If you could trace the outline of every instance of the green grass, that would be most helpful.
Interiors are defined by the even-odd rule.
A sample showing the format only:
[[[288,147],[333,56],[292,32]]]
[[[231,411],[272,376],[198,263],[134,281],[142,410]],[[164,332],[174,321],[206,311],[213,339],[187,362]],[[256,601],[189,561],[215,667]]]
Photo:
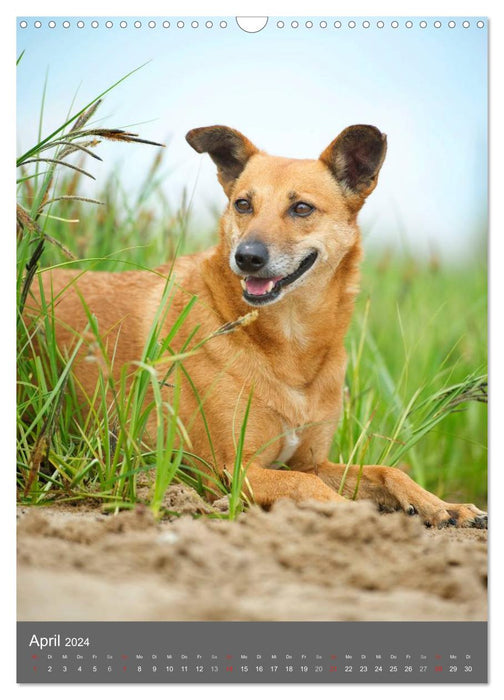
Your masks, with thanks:
[[[344,416],[333,443],[333,458],[345,462],[360,438],[354,462],[399,465],[425,487],[448,499],[487,502],[487,424],[486,385],[487,350],[486,346],[487,316],[486,268],[483,260],[452,267],[432,261],[419,262],[410,257],[391,260],[388,252],[366,259],[363,268],[362,290],[347,342],[349,354]]]
[[[342,420],[334,436],[331,459],[345,463],[399,465],[422,485],[448,499],[486,503],[486,265],[481,255],[455,267],[384,251],[370,255],[363,264],[362,290],[347,341],[349,358]],[[110,381],[110,368],[103,367],[94,395],[87,398],[91,410],[82,413],[71,368],[73,357],[62,357],[55,341],[51,313],[42,316],[36,332],[38,349],[34,351],[34,338],[18,318],[18,498],[23,503],[38,504],[92,497],[113,508],[131,507],[138,497],[139,485],[148,471],[153,476],[149,504],[156,515],[163,515],[163,497],[170,483],[181,480],[202,493],[204,465],[199,455],[193,454],[187,429],[179,419],[180,381],[185,375],[184,352],[198,350],[188,344],[176,356],[170,345],[179,325],[190,312],[191,300],[166,338],[160,338],[161,310],[154,322],[142,356],[135,365],[124,369],[117,386]],[[173,210],[159,187],[166,178],[165,151],[156,148],[151,168],[133,198],[122,190],[120,172],[112,175],[87,199],[79,195],[88,160],[102,138],[115,138],[120,148],[145,147],[128,143],[142,141],[133,135],[117,136],[117,131],[88,126],[98,106],[92,102],[48,138],[43,138],[18,161],[18,309],[22,310],[31,285],[38,285],[38,269],[61,264],[96,269],[150,269],[176,255],[206,248],[215,236],[214,230],[194,231],[191,227],[187,197]],[[237,446],[233,474],[210,478],[211,489],[218,495],[228,493],[231,518],[244,508],[242,489],[247,470],[241,459],[249,410],[241,424],[233,427]],[[155,369],[169,357],[166,379],[173,386],[172,403],[163,402]],[[145,441],[146,421],[154,411],[157,429],[154,444]],[[100,330],[90,309],[87,330],[94,335],[99,358]],[[167,281],[163,306],[165,314],[174,289]],[[51,162],[33,159],[46,158],[49,151]],[[225,327],[214,332],[231,332]]]

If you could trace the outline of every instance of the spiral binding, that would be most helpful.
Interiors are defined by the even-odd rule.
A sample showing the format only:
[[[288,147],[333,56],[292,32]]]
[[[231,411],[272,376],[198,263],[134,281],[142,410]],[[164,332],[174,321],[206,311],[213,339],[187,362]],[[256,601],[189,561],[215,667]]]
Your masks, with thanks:
[[[460,28],[464,29],[475,28],[482,29],[487,26],[487,21],[479,18],[436,19],[432,18],[424,19],[389,18],[381,19],[348,19],[270,18],[265,18],[265,25],[279,29],[309,30],[316,29],[330,30],[349,29],[424,29],[431,28],[440,29],[444,27],[451,29]],[[187,19],[172,18],[171,20],[161,18],[153,19],[122,19],[116,18],[82,19],[75,18],[59,19],[43,19],[25,18],[17,20],[20,29],[34,28],[39,29],[47,28],[52,29],[60,28],[67,29],[74,28],[83,29],[87,28],[96,29],[102,28],[109,29],[158,29],[179,30],[188,29],[199,30],[240,28],[239,18]],[[255,32],[261,31],[261,29],[245,30]]]

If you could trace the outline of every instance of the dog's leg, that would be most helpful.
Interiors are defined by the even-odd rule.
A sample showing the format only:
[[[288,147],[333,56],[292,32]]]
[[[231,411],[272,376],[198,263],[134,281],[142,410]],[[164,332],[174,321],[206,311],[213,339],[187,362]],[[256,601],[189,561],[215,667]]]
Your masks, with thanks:
[[[280,498],[289,498],[296,501],[311,499],[323,501],[345,502],[347,499],[339,495],[314,474],[293,471],[271,470],[251,464],[247,470],[246,477],[249,486],[248,493],[258,505],[268,506]]]
[[[451,526],[464,527],[487,528],[487,514],[471,504],[454,504],[445,502],[421,487],[399,469],[382,466],[363,466],[349,466],[342,492],[347,498],[370,499],[386,510],[402,510],[410,515],[418,514],[426,525],[440,527]],[[309,472],[317,475],[323,482],[338,491],[346,466],[325,462]]]

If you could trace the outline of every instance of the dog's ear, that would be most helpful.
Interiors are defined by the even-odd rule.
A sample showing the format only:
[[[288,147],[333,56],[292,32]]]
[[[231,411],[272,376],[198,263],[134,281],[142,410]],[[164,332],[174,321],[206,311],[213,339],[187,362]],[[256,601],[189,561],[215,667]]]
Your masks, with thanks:
[[[355,125],[347,128],[323,151],[320,158],[329,168],[336,179],[342,187],[344,193],[356,207],[360,207],[366,198],[373,190],[377,183],[378,174],[384,160],[387,148],[386,135],[381,133],[376,127],[368,125]]]
[[[259,152],[257,148],[244,136],[238,131],[228,127],[216,125],[214,126],[197,128],[193,129],[186,134],[186,141],[199,153],[208,153],[218,168],[218,179],[228,196],[233,183],[239,176],[245,167],[247,162],[251,156]]]

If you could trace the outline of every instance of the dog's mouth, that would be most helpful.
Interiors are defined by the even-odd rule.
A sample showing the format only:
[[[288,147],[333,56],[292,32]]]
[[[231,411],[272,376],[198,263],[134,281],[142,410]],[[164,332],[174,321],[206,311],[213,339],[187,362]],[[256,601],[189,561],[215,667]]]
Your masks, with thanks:
[[[264,278],[251,276],[240,279],[243,290],[243,298],[250,304],[256,306],[266,304],[276,299],[284,288],[296,281],[311,268],[317,259],[318,253],[315,250],[305,257],[295,271],[284,277],[280,277]]]

